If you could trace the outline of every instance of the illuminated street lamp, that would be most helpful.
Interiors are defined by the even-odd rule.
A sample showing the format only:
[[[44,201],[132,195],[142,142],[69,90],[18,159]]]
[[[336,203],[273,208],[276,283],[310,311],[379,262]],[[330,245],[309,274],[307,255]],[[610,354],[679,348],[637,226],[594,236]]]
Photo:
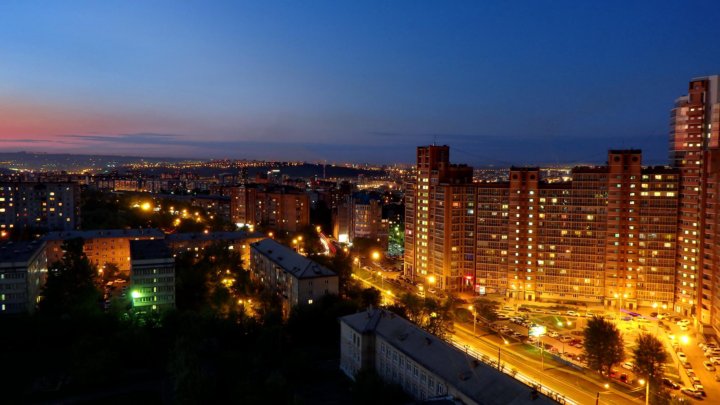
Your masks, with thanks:
[[[540,325],[532,327],[529,331],[529,335],[532,336],[537,337],[541,352],[541,370],[544,370],[544,347],[542,343],[541,337],[545,335],[547,330],[545,326]]]
[[[497,366],[498,370],[500,369],[501,351],[502,345],[498,345],[498,355]],[[507,340],[503,338],[503,341],[504,345],[508,345],[509,343]]]
[[[596,400],[595,405],[597,405],[599,404],[599,400],[600,394],[602,392],[598,392],[596,398]],[[605,383],[603,387],[607,390],[609,389],[609,384],[607,383]]]
[[[474,308],[471,304],[469,307],[469,309],[473,315],[473,335],[475,335],[476,331],[476,313]]]
[[[380,259],[380,253],[377,251],[373,251],[371,255],[372,259],[376,261]]]
[[[430,284],[435,284],[436,282],[436,277],[431,275],[427,279]]]
[[[641,386],[645,386],[645,405],[648,405],[649,403],[649,388],[650,384],[649,383],[649,378],[648,381],[647,381],[643,379],[640,379],[639,382]]]

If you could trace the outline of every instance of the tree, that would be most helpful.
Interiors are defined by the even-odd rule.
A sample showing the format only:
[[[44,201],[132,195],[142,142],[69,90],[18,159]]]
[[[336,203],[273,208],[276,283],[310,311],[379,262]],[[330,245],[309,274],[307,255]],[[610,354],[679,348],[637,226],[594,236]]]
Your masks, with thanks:
[[[360,300],[361,308],[366,308],[370,306],[377,307],[381,304],[381,292],[377,289],[373,287],[363,289],[360,293]]]
[[[498,303],[494,301],[490,300],[486,298],[478,298],[473,304],[474,310],[478,317],[482,318],[489,323],[491,323],[497,320],[497,315]]]
[[[81,317],[100,314],[100,302],[101,294],[95,284],[97,272],[83,251],[84,240],[79,238],[64,241],[62,248],[64,253],[61,260],[50,265],[46,283],[43,289],[42,298],[39,307],[40,312],[47,315],[63,315]]]
[[[623,360],[625,356],[622,337],[620,332],[612,322],[608,321],[601,317],[595,316],[589,320],[584,332],[585,343],[584,352],[587,357],[589,368],[593,369],[605,374],[609,374],[613,366]]]
[[[668,357],[668,355],[663,346],[662,342],[652,335],[647,333],[641,333],[636,340],[636,345],[633,350],[634,370],[638,376],[646,379],[651,386],[649,386],[651,398],[655,398],[658,391],[662,389],[661,381],[663,374],[664,364]]]

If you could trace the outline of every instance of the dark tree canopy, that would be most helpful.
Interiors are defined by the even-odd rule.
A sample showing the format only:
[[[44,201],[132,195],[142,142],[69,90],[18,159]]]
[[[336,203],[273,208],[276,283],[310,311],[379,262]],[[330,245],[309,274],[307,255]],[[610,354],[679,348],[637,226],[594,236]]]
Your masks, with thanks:
[[[98,315],[101,311],[100,303],[101,295],[95,284],[97,273],[96,267],[92,265],[83,251],[84,241],[80,238],[66,240],[62,246],[64,254],[60,261],[53,263],[49,266],[47,280],[42,293],[43,297],[39,305],[39,312],[46,315],[62,315],[74,317],[82,317]]]
[[[614,365],[622,361],[625,357],[623,340],[620,332],[613,323],[601,317],[595,316],[589,320],[584,331],[585,344],[584,351],[587,357],[589,368],[596,370],[602,373],[608,374]]]
[[[668,358],[668,354],[665,350],[661,341],[654,336],[648,333],[641,333],[636,340],[636,345],[633,350],[634,370],[639,377],[647,379],[650,385],[651,398],[662,398],[663,396],[654,395],[662,391],[661,381],[664,371],[664,364]]]

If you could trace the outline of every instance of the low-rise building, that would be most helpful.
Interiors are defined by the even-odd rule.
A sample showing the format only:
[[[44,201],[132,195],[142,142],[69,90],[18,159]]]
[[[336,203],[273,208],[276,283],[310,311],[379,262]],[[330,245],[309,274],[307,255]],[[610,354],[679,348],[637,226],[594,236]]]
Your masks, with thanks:
[[[172,253],[163,240],[132,240],[130,244],[131,267],[130,276],[130,288],[133,307],[141,311],[148,310],[155,311],[174,308],[175,304],[175,264]]]
[[[490,366],[470,357],[442,340],[389,311],[377,309],[341,317],[341,350],[340,369],[353,380],[360,370],[374,370],[385,382],[400,385],[407,394],[417,400],[446,399],[451,398],[464,404],[506,405],[511,404],[556,404],[553,400],[536,392],[533,388]]]
[[[101,270],[109,263],[115,264],[121,272],[128,273],[130,269],[130,241],[134,240],[157,239],[164,239],[164,233],[158,229],[148,228],[150,229],[112,229],[77,231],[52,232],[46,235],[48,263],[52,263],[62,258],[63,254],[62,245],[65,240],[77,238],[82,238],[84,242],[83,250],[91,263]]]
[[[267,287],[279,294],[283,303],[283,312],[286,317],[291,308],[298,305],[310,304],[326,295],[337,295],[339,291],[338,277],[335,273],[323,266],[299,254],[290,248],[279,243],[272,239],[267,238],[258,242],[251,244],[251,271],[254,278],[258,279]]]
[[[31,242],[6,242],[0,246],[0,314],[10,314],[33,313],[40,298],[40,292],[45,283],[47,275],[47,259],[45,253],[45,243],[41,240]]]

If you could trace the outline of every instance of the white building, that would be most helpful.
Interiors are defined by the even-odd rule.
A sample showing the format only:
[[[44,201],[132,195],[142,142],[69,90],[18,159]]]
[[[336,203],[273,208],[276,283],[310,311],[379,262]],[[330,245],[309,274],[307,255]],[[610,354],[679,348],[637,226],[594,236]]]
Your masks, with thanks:
[[[452,397],[455,401],[466,404],[504,405],[513,404],[554,404],[555,402],[543,395],[538,395],[533,399],[532,388],[486,364],[472,358],[440,339],[391,312],[377,309],[341,317],[341,370],[352,379],[362,369],[374,369],[384,381],[400,385],[405,392],[417,400]]]
[[[250,266],[253,276],[258,279],[267,287],[272,289],[281,296],[283,303],[283,313],[287,315],[293,306],[310,304],[327,294],[337,295],[339,291],[338,277],[334,272],[303,256],[270,238],[251,244],[251,257]]]

